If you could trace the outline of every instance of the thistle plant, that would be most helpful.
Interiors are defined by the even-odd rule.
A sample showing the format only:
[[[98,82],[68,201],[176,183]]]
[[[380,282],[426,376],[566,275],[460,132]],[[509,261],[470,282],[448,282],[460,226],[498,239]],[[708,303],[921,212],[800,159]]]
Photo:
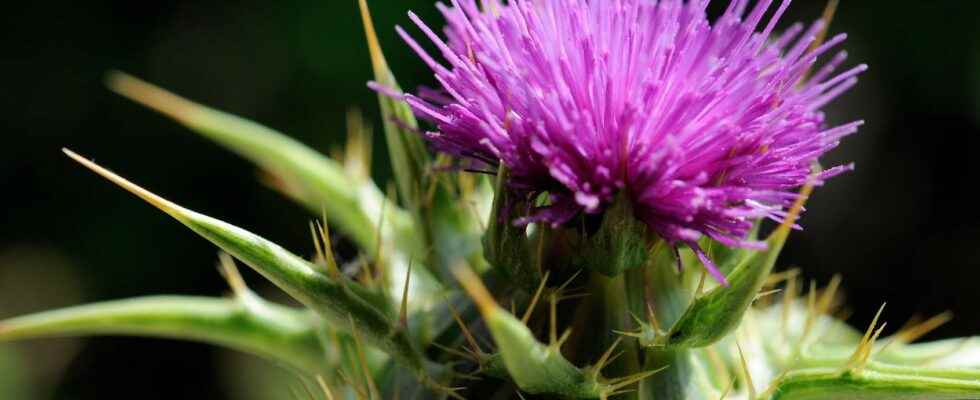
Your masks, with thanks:
[[[915,341],[950,318],[947,314],[909,325],[884,338],[884,304],[869,327],[855,330],[841,320],[840,277],[819,288],[795,269],[774,271],[780,253],[813,190],[853,166],[822,167],[818,160],[862,123],[831,124],[820,109],[856,84],[864,64],[839,71],[847,53],[835,52],[846,36],[827,36],[835,1],[816,23],[774,30],[791,2],[731,0],[718,18],[707,17],[708,0],[457,0],[437,5],[448,23],[442,36],[411,12],[408,17],[439,53],[433,56],[405,29],[396,30],[433,72],[438,87],[402,92],[381,51],[365,0],[359,2],[376,78],[367,85],[378,94],[394,183],[387,192],[370,179],[370,132],[356,116],[351,117],[346,151],[331,159],[267,127],[206,107],[118,71],[108,75],[110,89],[162,113],[260,166],[270,185],[309,209],[313,244],[298,255],[244,229],[175,204],[67,149],[66,155],[167,214],[219,248],[220,269],[234,293],[228,298],[159,296],[95,303],[0,321],[0,340],[87,335],[138,335],[200,341],[254,354],[297,372],[314,398],[385,398],[752,399],[980,399],[980,347],[968,337],[921,344]],[[251,268],[303,305],[302,309],[271,303],[249,290],[235,263]],[[359,247],[359,256],[343,260],[333,253],[333,230]]]

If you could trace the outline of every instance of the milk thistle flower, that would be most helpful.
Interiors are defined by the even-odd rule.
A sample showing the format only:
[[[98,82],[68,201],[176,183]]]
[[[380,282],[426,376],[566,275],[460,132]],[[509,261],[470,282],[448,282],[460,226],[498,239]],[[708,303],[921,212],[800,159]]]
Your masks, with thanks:
[[[812,167],[819,157],[836,146],[841,138],[856,131],[861,121],[828,128],[821,107],[854,86],[865,64],[834,74],[847,55],[842,50],[808,77],[817,60],[846,39],[844,33],[821,43],[822,23],[790,26],[778,39],[772,32],[791,2],[783,0],[763,26],[763,16],[772,9],[772,0],[759,1],[749,10],[749,0],[733,0],[713,24],[705,11],[711,0],[552,0],[544,1],[452,0],[452,6],[438,5],[448,24],[444,41],[414,13],[409,17],[435,45],[447,64],[441,64],[400,27],[397,31],[433,71],[442,88],[403,95],[416,114],[438,127],[425,135],[436,149],[489,167],[506,166],[510,171],[509,189],[529,199],[548,192],[550,203],[533,209],[517,222],[544,222],[559,226],[580,213],[597,214],[609,206],[621,192],[631,201],[636,216],[668,243],[689,245],[719,280],[724,279],[696,242],[705,235],[728,246],[759,248],[765,245],[745,238],[756,219],[780,219],[797,196],[795,190],[811,178],[817,183],[853,167],[848,165],[831,168],[813,176]]]
[[[830,0],[818,25],[793,27],[776,39],[769,38],[789,2],[735,0],[713,24],[705,16],[708,0],[515,0],[510,2],[461,0],[440,8],[450,22],[445,41],[412,15],[449,63],[441,66],[402,30],[402,34],[432,67],[442,88],[404,96],[385,59],[365,0],[360,3],[394,182],[388,195],[370,178],[371,130],[352,112],[347,147],[332,159],[271,128],[201,105],[122,72],[108,74],[111,90],[158,111],[258,165],[269,183],[305,207],[318,219],[309,223],[314,255],[309,259],[233,224],[181,206],[68,149],[65,155],[152,205],[221,249],[220,268],[233,293],[231,297],[151,296],[106,301],[0,320],[0,342],[55,336],[136,335],[200,341],[264,357],[299,373],[302,389],[314,382],[325,398],[525,398],[674,400],[731,399],[774,400],[829,399],[980,399],[980,344],[968,338],[912,343],[951,318],[946,312],[880,339],[887,318],[882,305],[868,327],[857,331],[838,318],[840,276],[801,297],[799,270],[772,272],[812,186],[851,167],[845,165],[814,174],[816,160],[861,123],[828,127],[819,108],[852,86],[864,65],[836,74],[844,53],[810,69],[844,38],[821,39],[837,3]],[[494,184],[446,167],[428,153],[414,113],[432,120],[437,129],[426,135],[436,148],[466,160],[458,166],[497,172]],[[235,265],[248,266],[301,306],[272,303],[251,290]],[[348,239],[361,255],[352,261],[334,253],[333,229]],[[764,217],[783,221],[758,244],[750,226]],[[675,263],[695,261],[692,248],[723,285],[708,281],[700,268],[674,269]],[[559,229],[526,230],[529,222],[558,225]],[[709,249],[717,269],[697,242],[727,244]]]

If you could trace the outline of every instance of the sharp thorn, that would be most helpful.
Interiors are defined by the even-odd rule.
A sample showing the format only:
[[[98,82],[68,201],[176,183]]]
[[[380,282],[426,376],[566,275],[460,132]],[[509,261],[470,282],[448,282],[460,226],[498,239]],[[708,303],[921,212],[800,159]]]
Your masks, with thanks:
[[[570,278],[556,289],[556,292],[563,292],[569,284],[570,285],[579,275],[584,270],[580,269],[574,273]]]
[[[610,384],[610,392],[615,392],[622,388],[643,380],[668,368],[670,366],[666,366],[650,371],[646,371],[613,380]]]
[[[749,395],[749,399],[756,399],[756,389],[749,368],[747,360],[741,347],[737,339],[735,342],[737,347],[740,359],[741,366],[743,370]]]
[[[657,334],[663,334],[664,332],[662,329],[652,305],[650,303],[646,303],[649,321]]]
[[[756,295],[754,300],[757,301],[762,298],[776,294],[782,292],[782,289],[774,289],[770,290],[761,292]]]
[[[328,275],[336,279],[340,278],[341,274],[333,249],[330,235],[329,224],[326,219],[325,208],[322,223],[318,222],[316,224],[320,236],[320,240],[323,244],[323,255],[327,268]]]
[[[570,336],[572,332],[572,328],[567,328],[563,333],[553,345],[556,350],[556,351],[560,352],[561,348]]]
[[[611,356],[622,340],[622,336],[619,336],[602,355],[593,368],[593,378],[597,379],[600,372],[602,368],[604,368],[609,361]]]
[[[555,344],[557,341],[557,296],[555,293],[551,293],[549,297],[550,312],[549,317],[549,335],[550,343]]]
[[[877,327],[878,321],[887,303],[883,303],[879,309],[858,345],[848,362],[846,368],[849,369],[860,369],[867,360],[866,354],[870,352],[869,346],[870,346],[873,336]]]
[[[436,342],[432,342],[431,345],[441,350],[453,355],[475,362],[479,362],[478,358],[472,353],[465,353],[461,351],[443,345]]]
[[[240,299],[248,296],[249,290],[234,262],[233,258],[228,254],[222,251],[218,252],[220,272],[231,288],[236,297]]]
[[[484,354],[475,338],[469,330],[456,309],[452,304],[450,300],[447,299],[447,304],[450,311],[454,319],[460,328],[473,353],[477,355]]]
[[[411,278],[411,274],[413,263],[413,259],[410,258],[408,264],[405,277],[405,282],[402,295],[402,299],[400,309],[400,316],[399,321],[402,328],[407,328],[408,324],[408,301],[410,282]]]
[[[114,183],[171,216],[179,220],[184,218],[181,214],[186,214],[191,212],[143,188],[99,165],[81,156],[66,148],[61,150],[69,157],[101,176]]]
[[[351,331],[350,332],[355,342],[355,347],[357,355],[368,390],[369,398],[373,400],[380,400],[380,394],[368,367],[367,360],[361,338],[356,328],[352,315],[348,314]]]
[[[334,400],[334,397],[332,391],[326,382],[322,375],[316,375],[316,380],[324,394],[327,400]]]
[[[550,271],[546,271],[544,275],[527,308],[521,320],[525,325],[528,323],[530,317],[538,302],[543,291],[546,286],[546,283],[550,274]]]
[[[905,329],[899,330],[901,331],[894,336],[904,342],[911,343],[953,319],[953,313],[949,311],[945,311],[923,322],[914,325]]]
[[[700,298],[704,293],[704,288],[707,275],[707,270],[702,270],[697,288],[695,292],[695,298]]]
[[[458,264],[451,270],[457,279],[477,305],[484,317],[488,316],[497,311],[499,307],[478,276],[470,270],[470,268],[464,264]]]

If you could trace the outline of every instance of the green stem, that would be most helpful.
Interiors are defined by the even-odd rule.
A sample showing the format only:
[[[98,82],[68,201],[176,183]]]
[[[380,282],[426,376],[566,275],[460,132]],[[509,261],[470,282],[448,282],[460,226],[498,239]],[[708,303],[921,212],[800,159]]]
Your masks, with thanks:
[[[633,319],[633,315],[639,316],[637,310],[642,310],[643,306],[634,306],[634,301],[629,301],[637,288],[636,282],[632,280],[627,281],[626,274],[620,274],[614,278],[610,278],[598,272],[593,272],[590,277],[594,288],[593,293],[603,300],[601,305],[602,309],[601,316],[604,335],[601,338],[599,351],[606,351],[615,341],[617,336],[613,331],[624,332],[633,330],[636,323]],[[636,340],[622,340],[618,346],[617,353],[622,350],[623,354],[603,370],[605,376],[626,376],[640,372],[641,365]],[[635,393],[631,393],[627,398],[635,398]],[[642,301],[642,297],[638,298]]]
[[[708,399],[713,394],[709,387],[703,384],[703,371],[689,349],[654,346],[645,348],[645,353],[643,370],[649,371],[663,368],[664,370],[645,380],[640,387],[639,398],[644,399],[669,400]],[[677,270],[675,262],[664,243],[660,243],[654,253],[651,264],[647,266],[639,278],[645,279],[645,295],[649,297],[649,301],[658,325],[663,328],[670,327],[679,320],[693,299],[693,293],[686,283],[685,276]]]

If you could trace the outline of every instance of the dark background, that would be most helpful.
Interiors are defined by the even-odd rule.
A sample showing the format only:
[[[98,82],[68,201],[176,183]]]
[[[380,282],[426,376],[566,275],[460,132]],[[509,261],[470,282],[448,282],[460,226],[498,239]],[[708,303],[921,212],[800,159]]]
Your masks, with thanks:
[[[64,145],[93,158],[178,203],[260,233],[302,254],[310,251],[305,211],[258,183],[252,166],[165,118],[110,93],[101,84],[106,69],[124,70],[198,101],[265,123],[325,151],[344,140],[344,111],[357,106],[377,123],[375,96],[364,87],[371,69],[354,0],[223,1],[16,2],[3,7],[0,62],[2,143],[0,151],[0,317],[83,302],[162,293],[220,295],[226,288],[213,267],[216,249],[169,218],[69,161],[59,150]],[[806,231],[794,235],[780,265],[805,267],[806,276],[825,282],[835,273],[843,273],[855,324],[864,326],[882,301],[889,302],[885,317],[895,328],[914,314],[928,316],[950,309],[958,318],[929,336],[937,338],[980,332],[980,289],[980,209],[974,189],[980,177],[975,155],[980,135],[980,2],[953,0],[843,0],[832,30],[849,32],[850,63],[867,62],[871,67],[858,87],[828,109],[831,122],[866,119],[867,125],[827,159],[857,162],[857,170],[818,190],[803,221]],[[136,338],[96,338],[82,342],[48,341],[6,347],[27,377],[43,389],[23,398],[108,399],[257,398],[241,392],[264,364],[204,345]],[[423,66],[394,35],[392,25],[408,23],[404,11],[414,9],[435,26],[440,24],[430,0],[373,0],[375,19],[391,65],[406,88],[432,81]],[[824,1],[797,0],[785,21],[816,19]],[[376,137],[375,176],[387,180],[383,140]]]

